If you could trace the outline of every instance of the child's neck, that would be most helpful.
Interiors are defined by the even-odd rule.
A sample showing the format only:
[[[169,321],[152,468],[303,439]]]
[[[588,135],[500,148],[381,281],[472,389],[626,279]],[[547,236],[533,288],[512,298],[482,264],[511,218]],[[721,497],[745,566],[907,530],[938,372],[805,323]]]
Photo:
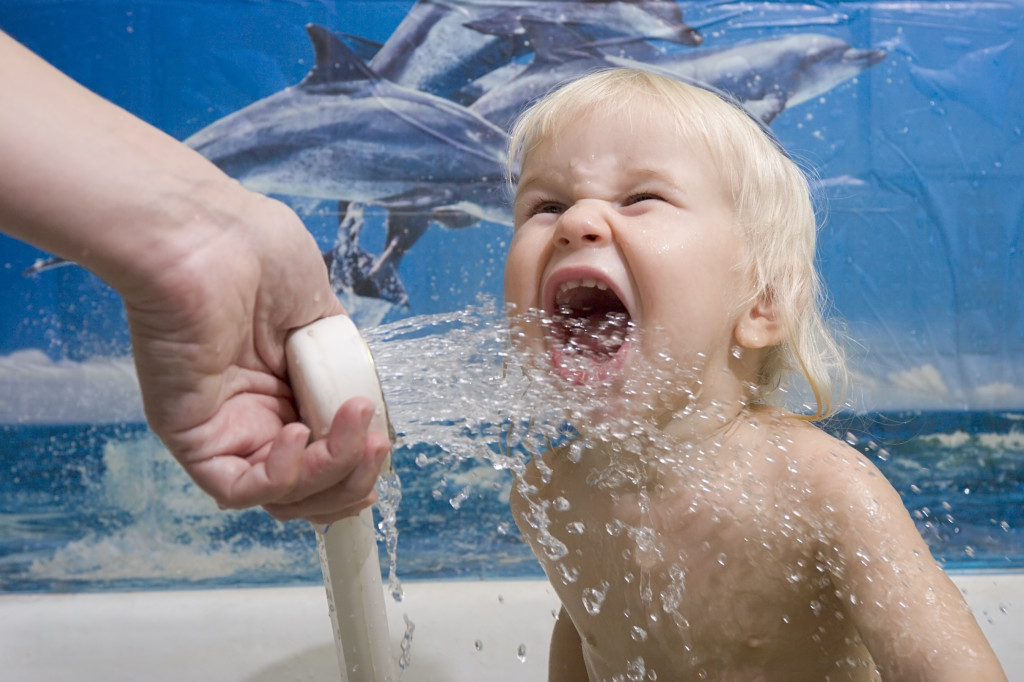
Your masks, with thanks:
[[[581,435],[587,439],[590,453],[586,458],[590,470],[598,472],[609,466],[649,470],[658,469],[657,462],[665,462],[670,467],[682,457],[696,456],[700,458],[714,456],[732,444],[741,426],[756,419],[755,414],[767,410],[762,406],[751,406],[744,400],[724,401],[718,400],[708,404],[689,406],[674,412],[640,419],[635,415],[619,415],[597,424],[580,429]]]

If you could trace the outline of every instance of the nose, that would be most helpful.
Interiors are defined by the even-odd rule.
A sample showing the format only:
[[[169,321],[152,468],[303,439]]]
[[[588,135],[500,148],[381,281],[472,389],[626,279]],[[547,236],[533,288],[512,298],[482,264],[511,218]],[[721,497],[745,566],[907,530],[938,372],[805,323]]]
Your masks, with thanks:
[[[588,201],[580,201],[567,208],[559,217],[553,237],[556,246],[563,248],[579,248],[589,246],[598,246],[609,241],[611,234],[611,228],[607,219],[599,206]]]

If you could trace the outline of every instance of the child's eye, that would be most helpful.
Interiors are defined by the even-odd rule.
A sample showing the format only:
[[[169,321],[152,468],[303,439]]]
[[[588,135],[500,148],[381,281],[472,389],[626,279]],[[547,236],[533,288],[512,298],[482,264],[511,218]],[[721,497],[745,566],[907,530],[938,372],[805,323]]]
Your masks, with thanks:
[[[641,192],[629,196],[623,203],[624,206],[630,206],[645,201],[653,200],[658,201],[662,200],[662,197],[656,194],[648,192]]]
[[[563,205],[553,201],[541,201],[534,205],[529,215],[548,214],[559,214],[563,213],[565,209]]]

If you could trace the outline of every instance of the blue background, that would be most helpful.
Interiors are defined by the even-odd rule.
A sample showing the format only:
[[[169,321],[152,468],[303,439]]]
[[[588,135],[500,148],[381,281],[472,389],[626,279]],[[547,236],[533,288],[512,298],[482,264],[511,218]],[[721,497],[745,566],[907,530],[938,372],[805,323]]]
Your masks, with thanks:
[[[1020,190],[1024,163],[1022,79],[1021,4],[910,2],[765,3],[749,4],[681,3],[684,19],[703,33],[705,49],[751,39],[803,32],[833,34],[855,47],[886,49],[887,59],[820,97],[784,111],[771,126],[793,154],[815,168],[825,182],[827,221],[821,237],[821,268],[836,309],[857,341],[854,360],[868,378],[862,408],[937,406],[961,409],[1021,406],[1024,339],[1020,294],[1024,286],[1024,262],[1020,254],[1024,193]],[[309,22],[383,43],[411,6],[410,2],[197,2],[163,1],[106,2],[6,0],[0,3],[0,26],[78,81],[180,139],[242,107],[300,81],[312,65],[312,50],[303,26]],[[39,347],[55,359],[124,354],[129,349],[117,298],[86,274],[69,268],[27,278],[20,272],[42,254],[7,239],[0,241],[0,329],[0,353]],[[412,297],[410,309],[392,311],[388,317],[459,309],[475,301],[481,292],[499,296],[502,256],[508,233],[505,226],[484,225],[461,230],[433,226],[403,261],[401,275]],[[909,391],[892,375],[926,365],[934,366],[949,392]],[[326,249],[334,240],[334,216],[305,202],[298,206]]]
[[[1024,221],[1024,47],[1021,40],[1024,4],[1017,2],[680,3],[685,20],[704,35],[702,49],[797,33],[832,34],[856,48],[886,50],[885,60],[814,99],[785,110],[771,125],[786,148],[822,178],[820,264],[836,316],[848,325],[856,380],[852,407],[875,416],[835,428],[883,466],[938,555],[954,563],[1019,566],[1024,558],[1018,526],[1024,527],[1024,440],[1019,427],[1024,399],[1024,261],[1020,252]],[[6,533],[0,540],[0,589],[27,590],[166,585],[184,579],[213,584],[315,580],[317,568],[307,528],[275,524],[257,512],[232,516],[201,507],[202,499],[142,425],[136,397],[116,395],[94,378],[123,372],[130,349],[119,298],[94,277],[72,266],[25,277],[22,271],[47,254],[0,236],[0,476]],[[382,44],[408,12],[412,2],[0,0],[0,28],[94,91],[181,140],[242,107],[299,82],[313,65],[312,49],[304,27],[311,22]],[[409,476],[423,491],[406,497],[407,521],[404,538],[410,551],[407,574],[454,575],[492,571],[498,563],[536,574],[536,566],[509,526],[506,505],[491,493],[473,496],[459,511],[448,500],[460,491],[444,472]],[[485,224],[456,230],[434,225],[400,264],[411,305],[381,314],[371,300],[350,302],[363,321],[463,310],[484,295],[499,300],[508,226]],[[283,197],[295,206],[325,251],[335,245],[336,219],[331,203]],[[52,372],[51,384],[68,383],[67,393],[28,391]],[[380,250],[384,237],[367,234],[363,245]],[[487,479],[488,490],[507,490],[507,479]],[[182,554],[166,554],[175,542],[192,547]],[[132,567],[150,555],[155,566]]]

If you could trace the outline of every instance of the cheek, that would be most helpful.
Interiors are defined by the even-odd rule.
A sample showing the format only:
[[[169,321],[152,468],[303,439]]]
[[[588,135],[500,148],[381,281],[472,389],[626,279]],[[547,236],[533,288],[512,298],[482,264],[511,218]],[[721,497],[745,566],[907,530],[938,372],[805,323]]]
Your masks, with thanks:
[[[522,351],[540,351],[543,346],[544,331],[538,322],[537,315],[529,312],[541,308],[539,289],[542,265],[543,249],[539,248],[517,232],[513,239],[506,257],[504,280],[504,290],[505,302],[509,307],[513,346]]]
[[[727,269],[731,266],[706,253],[701,258],[691,258],[686,254],[677,253],[659,261],[659,265],[640,275],[641,285],[647,293],[644,299],[645,350],[651,353],[667,352],[679,361],[692,362],[698,353],[708,354],[714,352],[720,344],[729,344],[736,293],[735,277]]]
[[[522,313],[531,308],[539,306],[538,294],[539,280],[540,255],[519,235],[515,235],[510,246],[506,257],[504,277],[504,290],[505,302],[514,306],[513,313]]]

